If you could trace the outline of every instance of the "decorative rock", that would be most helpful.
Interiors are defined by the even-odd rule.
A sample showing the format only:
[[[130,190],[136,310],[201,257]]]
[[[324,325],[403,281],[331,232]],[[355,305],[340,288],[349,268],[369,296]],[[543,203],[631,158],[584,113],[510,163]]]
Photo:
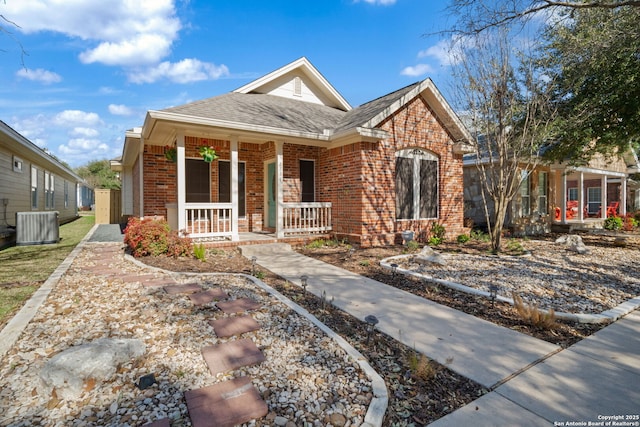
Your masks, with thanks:
[[[101,339],[93,342],[72,347],[57,354],[46,363],[40,372],[41,386],[40,394],[47,395],[55,388],[58,398],[71,400],[79,397],[83,390],[85,380],[93,379],[99,382],[112,378],[118,367],[124,363],[143,355],[145,351],[145,345],[141,340],[133,339]]]
[[[581,237],[578,235],[565,235],[567,236],[562,236],[556,239],[556,243],[562,243],[567,246],[567,250],[575,252],[579,254],[588,254],[590,251],[584,244]]]
[[[419,264],[424,265],[431,264],[446,265],[445,261],[441,255],[428,246],[425,246],[418,255],[414,256],[414,261]]]

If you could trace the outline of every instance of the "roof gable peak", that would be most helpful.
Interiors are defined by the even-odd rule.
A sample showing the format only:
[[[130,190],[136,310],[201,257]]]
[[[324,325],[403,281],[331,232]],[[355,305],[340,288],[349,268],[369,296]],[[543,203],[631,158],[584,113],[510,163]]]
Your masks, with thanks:
[[[253,93],[268,94],[313,103],[320,104],[346,111],[351,110],[351,106],[342,96],[309,61],[306,57],[302,57],[233,91],[237,93],[248,94]]]

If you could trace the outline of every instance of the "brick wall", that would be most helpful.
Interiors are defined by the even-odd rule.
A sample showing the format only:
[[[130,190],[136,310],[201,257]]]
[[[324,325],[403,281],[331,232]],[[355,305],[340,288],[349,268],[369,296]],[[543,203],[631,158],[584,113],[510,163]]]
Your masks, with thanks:
[[[439,156],[439,209],[437,222],[445,226],[449,238],[463,232],[463,197],[462,156],[453,154],[453,139],[420,95],[379,126],[390,133],[390,138],[378,143],[362,142],[324,151],[321,162],[322,175],[321,190],[333,204],[334,231],[338,234],[355,240],[364,245],[378,245],[399,242],[399,231],[412,230],[422,239],[426,239],[433,220],[395,220],[395,152],[407,148],[423,148]]]

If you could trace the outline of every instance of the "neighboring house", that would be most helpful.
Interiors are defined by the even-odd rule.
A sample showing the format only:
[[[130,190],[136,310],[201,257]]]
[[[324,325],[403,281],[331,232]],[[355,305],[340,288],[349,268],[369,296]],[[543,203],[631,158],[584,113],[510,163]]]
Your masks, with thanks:
[[[58,219],[60,223],[71,221],[77,217],[77,186],[82,180],[79,176],[3,122],[0,120],[0,228],[14,229],[16,225],[16,212],[55,211],[59,212]]]
[[[77,195],[78,209],[82,211],[86,211],[93,210],[95,203],[95,193],[93,188],[83,181],[83,182],[78,185]]]
[[[638,193],[638,184],[629,177],[640,170],[637,156],[631,150],[622,156],[607,160],[598,154],[585,166],[580,167],[557,163],[539,165],[529,174],[523,174],[523,180],[517,195],[511,203],[506,223],[516,235],[541,234],[550,231],[553,224],[567,224],[581,227],[602,228],[604,219],[613,214],[622,216],[639,208],[635,199]],[[480,183],[474,155],[467,155],[464,161],[465,193],[465,216],[478,225],[487,225],[480,191]],[[489,203],[490,212],[492,207]]]
[[[123,215],[166,217],[173,228],[184,231],[194,238],[221,238],[239,241],[239,233],[252,232],[271,233],[277,238],[310,234],[327,234],[365,245],[389,244],[400,240],[400,232],[410,230],[425,238],[433,222],[444,225],[449,236],[463,232],[462,154],[469,151],[467,131],[430,79],[416,83],[355,108],[346,101],[305,58],[301,58],[230,93],[159,111],[148,111],[143,126],[126,132],[122,158],[112,165],[121,173]],[[197,152],[202,146],[213,146],[220,157],[209,164]],[[167,149],[176,154],[175,163],[165,157]]]

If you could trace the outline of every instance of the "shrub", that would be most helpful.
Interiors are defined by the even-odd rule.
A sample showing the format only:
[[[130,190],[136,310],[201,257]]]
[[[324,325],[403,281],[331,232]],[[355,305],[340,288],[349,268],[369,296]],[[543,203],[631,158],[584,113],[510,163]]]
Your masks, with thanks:
[[[618,230],[622,229],[623,225],[623,219],[617,216],[610,216],[604,220],[604,228],[608,230]]]
[[[206,249],[204,245],[202,244],[198,244],[193,246],[193,253],[196,259],[200,260],[201,261],[205,261],[206,259]]]
[[[543,329],[552,329],[557,327],[556,318],[554,310],[550,309],[548,313],[544,313],[539,309],[537,305],[529,304],[525,304],[520,296],[513,292],[512,295],[514,302],[514,306],[519,316],[526,322],[535,327]]]
[[[191,241],[189,238],[179,237],[176,231],[172,232],[167,222],[163,219],[145,218],[141,219],[137,218],[131,218],[128,223],[125,232],[124,242],[131,250],[134,257],[151,256],[156,256],[166,254],[170,256],[182,256],[191,254]]]
[[[468,242],[471,239],[469,235],[465,234],[461,234],[457,236],[457,239],[456,239],[459,244],[463,244]]]
[[[484,231],[477,229],[473,229],[470,234],[470,238],[477,241],[486,242],[490,241],[490,235],[487,233],[482,232]]]
[[[636,220],[632,214],[627,214],[624,218],[622,228],[625,231],[632,231],[636,228],[637,228],[639,223],[638,220]]]
[[[435,374],[435,370],[433,365],[429,359],[423,354],[418,354],[418,352],[414,350],[415,351],[411,351],[408,357],[408,362],[410,370],[414,377],[418,378],[424,381],[430,380]]]
[[[420,245],[417,241],[413,240],[412,240],[408,242],[407,241],[406,250],[408,252],[415,252],[420,249]]]

